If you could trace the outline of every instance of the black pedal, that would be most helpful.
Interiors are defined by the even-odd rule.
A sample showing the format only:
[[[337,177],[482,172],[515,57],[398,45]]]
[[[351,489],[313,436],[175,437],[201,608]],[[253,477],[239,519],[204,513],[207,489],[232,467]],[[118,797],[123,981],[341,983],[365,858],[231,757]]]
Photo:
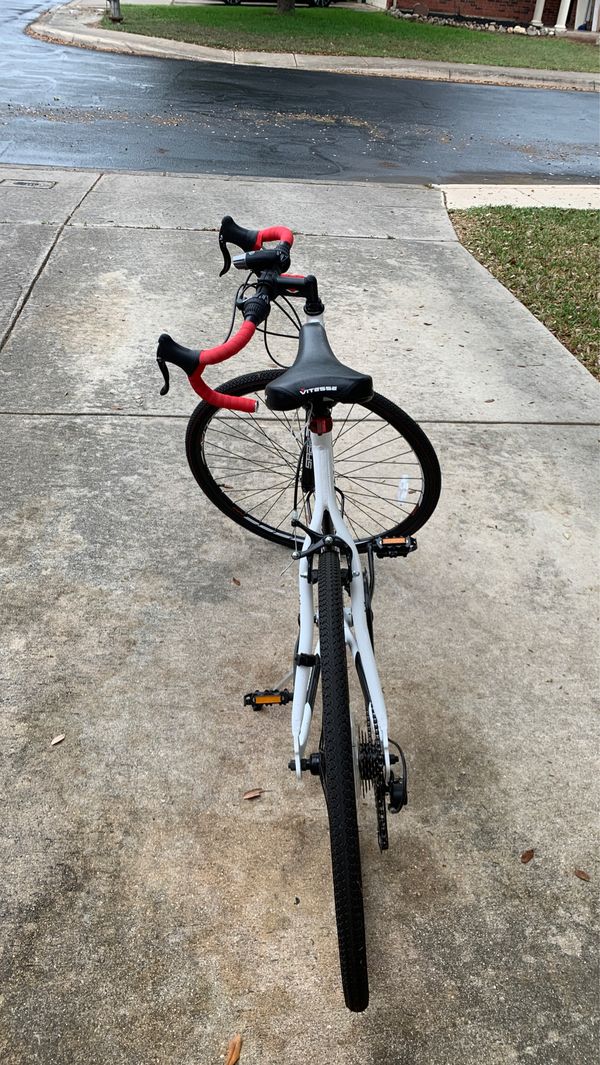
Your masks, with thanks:
[[[284,705],[293,700],[293,693],[287,689],[282,690],[269,690],[252,692],[244,695],[244,706],[251,706],[254,711],[260,711],[264,706],[277,705]]]
[[[410,536],[399,536],[395,537],[378,537],[373,540],[373,550],[378,558],[389,558],[406,557],[408,554],[417,549],[417,542],[415,538]]]

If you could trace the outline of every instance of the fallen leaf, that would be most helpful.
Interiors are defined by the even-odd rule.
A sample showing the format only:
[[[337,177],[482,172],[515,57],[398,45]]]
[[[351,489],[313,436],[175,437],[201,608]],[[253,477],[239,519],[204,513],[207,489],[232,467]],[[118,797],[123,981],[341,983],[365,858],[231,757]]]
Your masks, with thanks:
[[[574,870],[574,875],[580,879],[586,882],[590,882],[590,875],[586,871],[579,869]]]
[[[240,580],[235,577],[233,577],[232,580],[235,585],[239,587],[241,584]]]
[[[240,1058],[242,1043],[242,1039],[241,1035],[237,1034],[230,1039],[227,1048],[224,1065],[237,1065]]]
[[[534,849],[529,849],[522,853],[520,859],[523,864],[529,863],[533,858],[535,853]]]
[[[63,742],[66,737],[65,734],[59,734],[52,739],[50,745],[53,746],[57,745]]]
[[[251,800],[259,798],[265,790],[261,788],[257,788],[246,791],[243,795],[243,800]]]

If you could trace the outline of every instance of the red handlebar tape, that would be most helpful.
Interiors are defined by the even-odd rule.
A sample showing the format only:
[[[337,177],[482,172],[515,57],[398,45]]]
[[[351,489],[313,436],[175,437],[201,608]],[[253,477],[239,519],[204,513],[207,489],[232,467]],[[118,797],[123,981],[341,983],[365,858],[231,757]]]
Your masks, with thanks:
[[[278,241],[287,243],[291,247],[294,241],[294,236],[291,230],[286,227],[278,226],[263,229],[258,232],[257,239],[253,250],[260,250],[265,242]]]
[[[256,401],[245,397],[234,397],[215,391],[203,380],[202,375],[205,366],[223,361],[235,355],[247,345],[256,331],[256,325],[249,321],[245,321],[237,333],[226,342],[213,348],[201,351],[199,355],[199,363],[197,369],[190,375],[189,380],[192,387],[201,398],[217,407],[249,413],[254,413],[257,409],[258,405]]]
[[[252,338],[256,330],[256,325],[250,321],[244,321],[237,333],[226,342],[209,349],[204,350],[200,352],[200,367],[224,361],[236,354],[246,346]]]
[[[218,408],[238,411],[251,414],[255,413],[258,407],[257,401],[244,397],[234,397],[215,391],[206,384],[196,370],[194,376],[197,379],[191,384],[194,389],[205,401]]]

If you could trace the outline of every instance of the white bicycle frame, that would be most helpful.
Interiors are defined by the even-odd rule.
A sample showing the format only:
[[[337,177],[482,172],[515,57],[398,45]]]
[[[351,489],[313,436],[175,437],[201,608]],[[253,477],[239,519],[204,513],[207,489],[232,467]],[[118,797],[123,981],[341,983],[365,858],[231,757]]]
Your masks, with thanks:
[[[350,608],[344,608],[345,640],[355,663],[358,655],[369,695],[368,711],[373,729],[375,715],[380,741],[384,750],[386,781],[390,776],[390,765],[387,714],[368,627],[362,567],[359,555],[338,503],[335,489],[333,435],[330,431],[322,434],[310,433],[314,479],[314,492],[310,530],[322,534],[324,515],[328,513],[334,535],[348,545],[351,556]],[[309,685],[313,666],[297,664],[295,672],[292,712],[292,731],[296,772],[298,779],[302,776],[301,759],[305,753],[312,717],[312,708],[308,700]],[[313,656],[319,653],[319,642],[314,646],[316,617],[314,599],[314,585],[310,580],[309,557],[300,558],[299,572],[300,624],[297,654]],[[302,550],[309,550],[312,540],[306,533]]]

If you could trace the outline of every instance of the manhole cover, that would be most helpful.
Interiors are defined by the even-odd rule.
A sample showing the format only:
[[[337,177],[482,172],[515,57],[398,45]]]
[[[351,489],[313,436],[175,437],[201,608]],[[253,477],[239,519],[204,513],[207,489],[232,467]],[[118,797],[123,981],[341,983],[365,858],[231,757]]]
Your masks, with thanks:
[[[39,181],[33,180],[7,179],[0,179],[0,184],[5,186],[38,189],[52,189],[57,183],[54,181]]]

